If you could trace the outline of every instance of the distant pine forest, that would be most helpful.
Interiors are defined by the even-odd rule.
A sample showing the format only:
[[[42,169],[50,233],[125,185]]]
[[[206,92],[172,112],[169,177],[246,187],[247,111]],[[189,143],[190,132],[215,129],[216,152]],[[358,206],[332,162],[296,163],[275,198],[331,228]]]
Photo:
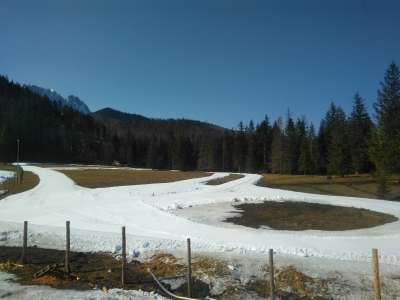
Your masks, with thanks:
[[[211,171],[248,172],[269,172],[283,174],[310,174],[343,175],[358,173],[373,173],[383,180],[388,174],[400,172],[400,74],[398,66],[393,62],[388,67],[379,88],[375,102],[373,117],[369,115],[364,99],[358,92],[354,96],[352,111],[348,114],[338,105],[331,103],[317,129],[305,117],[295,118],[288,112],[285,117],[272,121],[266,116],[261,122],[239,123],[238,128],[228,129],[202,122],[183,119],[173,120],[152,119],[141,116],[119,112],[108,108],[89,114],[82,114],[68,107],[62,106],[34,93],[22,85],[13,82],[4,76],[0,76],[0,161],[11,162],[16,160],[16,139],[21,142],[20,159],[29,162],[51,162],[97,164],[111,164],[116,161],[123,165],[159,169],[198,170]]]

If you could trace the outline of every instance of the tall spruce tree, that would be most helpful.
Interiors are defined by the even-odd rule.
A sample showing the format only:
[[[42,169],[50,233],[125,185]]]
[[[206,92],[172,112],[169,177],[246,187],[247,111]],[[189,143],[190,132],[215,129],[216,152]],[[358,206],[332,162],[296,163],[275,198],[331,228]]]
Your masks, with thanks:
[[[271,158],[271,172],[276,173],[282,174],[284,171],[285,158],[284,153],[285,149],[285,138],[283,128],[283,123],[282,118],[278,118],[278,120],[274,122],[272,129],[272,135]]]
[[[333,103],[332,103],[327,113],[325,118],[326,128],[325,128],[328,139],[327,152],[327,171],[329,175],[339,175],[343,176],[349,173],[350,169],[350,158],[348,140],[348,128],[347,124],[346,115],[342,108],[338,107]]]
[[[328,139],[326,121],[323,119],[320,124],[318,135],[316,139],[316,144],[317,154],[315,158],[315,168],[317,173],[320,174],[326,174],[327,172],[327,163],[328,143]]]
[[[255,133],[255,129],[253,121],[250,121],[248,126],[246,130],[247,141],[246,162],[246,171],[250,173],[254,173],[255,172],[257,167],[256,164],[256,150]]]
[[[256,156],[259,168],[262,171],[270,171],[270,161],[271,151],[272,135],[272,131],[269,122],[268,116],[265,116],[265,119],[257,126],[256,131],[256,140],[257,144],[256,148]]]
[[[371,164],[368,153],[368,143],[371,136],[371,131],[373,127],[373,124],[366,109],[363,98],[357,92],[354,97],[353,106],[351,114],[349,121],[349,139],[351,155],[352,167],[353,171],[357,173],[362,173],[371,171]]]
[[[312,143],[311,139],[307,136],[303,136],[300,148],[300,154],[298,164],[299,172],[304,175],[311,174],[313,171],[312,149]]]
[[[234,166],[233,165],[233,152],[232,150],[234,146],[233,135],[234,134],[230,131],[225,131],[225,132],[222,139],[222,150],[221,148],[222,154],[222,170],[225,171],[229,171],[233,170]]]
[[[298,121],[298,125],[297,125],[299,133],[300,144],[299,148],[300,148],[299,152],[300,152],[298,160],[298,169],[299,173],[306,175],[307,174],[312,174],[315,170],[315,166],[314,164],[315,160],[313,156],[314,138],[314,130],[311,125],[308,131],[305,126],[306,123],[304,119]]]
[[[237,133],[235,134],[234,149],[234,158],[233,156],[234,166],[235,170],[241,172],[245,171],[246,165],[246,159],[247,145],[245,128],[244,127],[243,122],[240,122],[239,124]]]
[[[375,107],[378,129],[374,134],[371,143],[371,157],[378,171],[385,173],[390,172],[400,172],[400,106],[400,71],[397,65],[393,62],[389,66],[386,72],[384,79],[378,92],[377,101],[374,106]],[[384,153],[378,153],[382,151]]]
[[[295,125],[293,119],[288,111],[287,123],[285,131],[286,139],[286,146],[284,150],[285,159],[285,163],[284,172],[290,174],[295,174],[297,171],[297,167],[299,152],[298,138]]]

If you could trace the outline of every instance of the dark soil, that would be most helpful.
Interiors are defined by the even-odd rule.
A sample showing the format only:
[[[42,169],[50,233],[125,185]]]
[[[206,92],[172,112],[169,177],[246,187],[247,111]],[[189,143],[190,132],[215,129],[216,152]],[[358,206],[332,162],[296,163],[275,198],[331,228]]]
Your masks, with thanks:
[[[21,247],[8,247],[0,246],[0,270],[15,274],[17,282],[26,285],[47,285],[54,288],[84,290],[96,288],[101,289],[121,288],[121,262],[109,253],[95,253],[71,252],[70,257],[71,274],[67,275],[64,271],[63,263],[65,252],[63,251],[33,247],[28,248],[27,256],[28,264],[22,266],[20,263]],[[136,261],[128,262],[127,269],[127,281],[125,285],[125,289],[140,289],[146,291],[155,291],[162,294],[157,288],[147,270],[150,267],[158,278],[178,277],[185,275],[185,266],[178,263],[178,261],[174,256],[167,254],[158,254],[143,263]],[[209,288],[207,284],[195,279],[193,286],[193,292],[195,297],[204,297],[204,295],[209,295]],[[57,263],[61,264],[58,268],[40,277],[35,278],[34,274],[45,267]],[[175,291],[171,292],[181,295],[186,295],[186,284]],[[164,285],[167,289],[170,286]]]
[[[338,231],[373,227],[384,224],[397,221],[398,219],[392,215],[375,212],[370,210],[351,207],[345,207],[312,203],[288,201],[282,202],[266,201],[263,203],[248,203],[234,206],[242,211],[239,216],[232,217],[225,220],[225,222],[230,222],[236,224],[255,228],[259,228],[265,226],[280,230],[307,230],[309,229],[331,231]]]

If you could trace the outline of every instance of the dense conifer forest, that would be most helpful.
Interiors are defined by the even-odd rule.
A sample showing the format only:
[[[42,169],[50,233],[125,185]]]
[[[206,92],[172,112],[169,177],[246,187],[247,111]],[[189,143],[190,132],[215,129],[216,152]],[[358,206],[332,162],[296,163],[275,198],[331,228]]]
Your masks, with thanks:
[[[390,64],[380,85],[374,108],[374,117],[369,116],[365,101],[359,93],[354,94],[352,111],[348,114],[338,105],[331,103],[318,128],[308,122],[306,117],[294,118],[289,111],[285,117],[272,121],[267,116],[259,124],[252,121],[245,124],[241,121],[236,129],[227,129],[203,122],[182,119],[176,120],[151,119],[142,116],[124,113],[107,108],[86,116],[68,107],[60,106],[5,77],[0,77],[0,161],[16,161],[16,140],[21,139],[21,156],[22,161],[80,163],[101,163],[110,164],[116,161],[125,165],[158,169],[203,170],[212,171],[216,170],[246,172],[270,172],[284,174],[316,174],[339,175],[374,172],[382,181],[381,188],[385,192],[385,178],[392,173],[400,172],[400,72],[396,63]]]

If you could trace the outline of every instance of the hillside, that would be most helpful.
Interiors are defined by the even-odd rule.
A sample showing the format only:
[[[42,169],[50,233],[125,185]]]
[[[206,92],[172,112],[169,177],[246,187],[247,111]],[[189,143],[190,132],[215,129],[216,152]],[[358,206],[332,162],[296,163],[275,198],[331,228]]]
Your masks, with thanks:
[[[64,98],[52,90],[41,88],[34,88],[12,82],[7,78],[0,75],[0,105],[2,109],[0,113],[0,161],[11,162],[16,160],[16,140],[20,139],[20,161],[49,162],[96,163],[110,164],[116,161],[131,166],[164,169],[179,169],[186,170],[201,169],[208,170],[221,168],[220,160],[214,156],[222,157],[221,147],[210,147],[211,143],[216,144],[221,144],[223,135],[228,131],[223,128],[203,122],[183,119],[176,120],[172,119],[167,120],[147,118],[143,116],[121,112],[110,108],[106,108],[91,114],[83,113],[76,107],[72,105],[67,105]]]
[[[126,131],[131,131],[136,137],[145,137],[160,136],[165,137],[173,132],[179,132],[188,137],[195,135],[195,136],[207,134],[209,136],[220,136],[225,130],[224,128],[208,123],[194,120],[182,119],[164,119],[148,118],[141,115],[122,112],[111,108],[105,108],[92,113],[92,116],[98,121],[107,126],[111,127],[120,132],[128,133]]]

